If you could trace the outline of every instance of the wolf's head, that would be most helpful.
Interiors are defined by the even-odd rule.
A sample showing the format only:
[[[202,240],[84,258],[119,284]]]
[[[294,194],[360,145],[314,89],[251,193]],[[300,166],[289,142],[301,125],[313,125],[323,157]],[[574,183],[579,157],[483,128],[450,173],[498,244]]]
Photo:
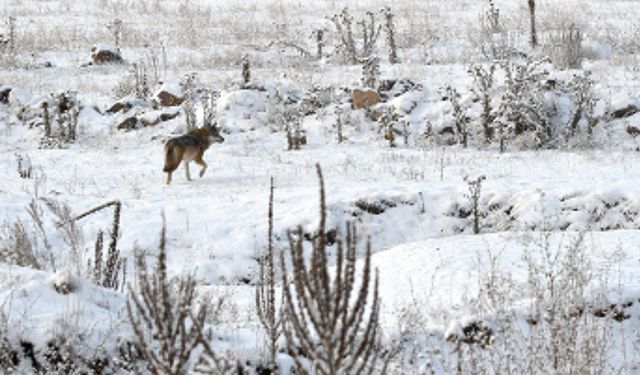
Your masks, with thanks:
[[[213,125],[213,126],[206,127],[207,133],[207,139],[210,145],[211,144],[216,143],[220,143],[224,142],[225,139],[221,136],[219,132],[219,128],[217,126]]]

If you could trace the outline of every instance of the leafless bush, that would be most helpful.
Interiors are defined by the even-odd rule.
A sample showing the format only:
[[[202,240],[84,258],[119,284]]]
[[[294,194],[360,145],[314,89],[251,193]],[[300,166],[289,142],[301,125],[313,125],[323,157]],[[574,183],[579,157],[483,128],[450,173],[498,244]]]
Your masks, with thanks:
[[[32,178],[32,165],[30,157],[26,154],[24,155],[16,153],[15,155],[17,163],[17,171],[20,178],[24,179],[28,179]]]
[[[7,324],[8,320],[6,316],[2,310],[0,310],[0,370],[8,372],[15,366],[18,364],[19,359],[17,350],[15,350],[9,336],[8,328]]]
[[[148,99],[152,95],[153,87],[160,81],[160,72],[157,58],[154,52],[149,49],[146,58],[134,63],[132,63],[128,71],[117,83],[113,90],[114,97],[121,98],[130,95],[134,95],[138,98],[143,99]]]
[[[193,130],[197,128],[197,121],[195,107],[197,99],[196,92],[196,73],[192,73],[185,76],[180,85],[182,89],[184,100],[181,105],[183,111],[185,115],[186,128],[189,131]]]
[[[384,139],[388,141],[389,147],[393,148],[397,147],[396,140],[398,136],[402,135],[402,131],[398,128],[398,124],[399,116],[393,107],[388,107],[384,109],[382,114],[378,120]]]
[[[574,136],[580,128],[581,121],[585,123],[588,136],[592,135],[594,127],[598,124],[598,119],[594,114],[594,109],[597,101],[593,89],[594,82],[591,77],[591,73],[586,71],[581,74],[576,74],[568,85],[570,95],[573,97],[573,112],[567,127],[567,135],[570,137]]]
[[[442,368],[448,373],[475,373],[478,368],[490,369],[490,373],[557,374],[601,374],[619,371],[624,365],[611,362],[611,352],[615,343],[612,336],[611,325],[630,317],[614,308],[601,293],[607,289],[606,279],[611,276],[599,273],[590,261],[582,234],[577,235],[567,246],[562,245],[555,250],[549,242],[550,234],[545,234],[540,243],[528,247],[524,254],[528,276],[525,282],[515,280],[501,265],[500,254],[488,248],[488,259],[484,252],[480,257],[478,265],[488,264],[488,268],[479,269],[479,296],[469,299],[469,307],[478,315],[455,329],[450,328],[447,334],[452,344],[443,350],[444,356],[434,356],[432,366]],[[530,303],[521,310],[513,305],[526,295]]]
[[[336,125],[337,139],[338,143],[343,143],[345,139],[343,131],[343,115],[344,109],[340,107],[336,107],[335,112],[336,121]]]
[[[104,247],[104,236],[101,230],[97,234],[95,242],[93,264],[90,260],[88,263],[88,273],[93,279],[94,283],[100,286],[117,290],[125,284],[126,259],[121,257],[117,244],[119,234],[121,205],[121,201],[111,201],[92,209],[71,219],[75,222],[112,205],[114,208],[114,213],[111,231],[109,235],[109,245],[105,260]]]
[[[305,131],[301,128],[301,122],[306,109],[304,103],[297,101],[285,96],[277,89],[274,94],[269,96],[267,114],[268,119],[267,123],[272,124],[277,124],[273,131],[283,131],[286,137],[288,150],[298,150],[303,145],[307,143],[306,135]]]
[[[473,233],[476,234],[480,233],[480,219],[481,215],[480,208],[481,186],[486,177],[483,175],[475,179],[471,179],[465,176],[465,181],[468,185],[469,194],[467,196],[471,204],[473,220]]]
[[[308,267],[304,259],[304,236],[302,228],[289,232],[289,254],[291,258],[292,268],[290,274],[283,271],[284,315],[283,327],[289,352],[293,357],[299,374],[349,374],[371,373],[381,355],[378,350],[379,299],[378,294],[378,279],[376,274],[371,298],[370,293],[371,271],[370,262],[371,250],[370,243],[367,243],[362,275],[358,288],[355,276],[356,251],[359,242],[354,224],[347,224],[346,240],[337,239],[335,251],[336,255],[335,276],[331,279],[327,256],[326,209],[323,178],[319,165],[316,166],[320,182],[320,224],[312,244],[311,257]],[[281,268],[286,270],[284,253],[280,258]],[[367,307],[369,297],[371,305]]]
[[[17,33],[16,21],[16,17],[12,16],[8,16],[5,23],[6,29],[6,34],[0,34],[0,64],[14,65],[16,61],[17,47],[16,41]]]
[[[256,287],[256,308],[260,322],[267,335],[269,354],[269,367],[271,371],[275,371],[276,367],[276,359],[277,341],[282,332],[281,327],[282,322],[281,315],[281,309],[277,306],[275,285],[276,281],[274,258],[273,233],[273,194],[274,190],[273,179],[271,177],[269,201],[268,222],[268,243],[266,253],[259,257],[260,268],[259,281]]]
[[[604,301],[587,300],[588,287],[594,278],[594,269],[588,258],[582,235],[578,235],[571,244],[564,249],[554,251],[546,240],[535,253],[530,251],[524,255],[529,268],[528,288],[534,296],[530,322],[535,323],[531,329],[526,347],[526,356],[529,368],[556,373],[604,373],[604,367],[612,342],[609,336],[607,319],[599,319],[589,308],[590,304],[604,303]]]
[[[35,340],[31,337],[16,337],[9,339],[5,316],[0,311],[4,328],[0,327],[0,355],[0,370],[4,374],[100,374],[117,373],[122,368],[117,365],[111,364],[109,355],[101,348],[90,347],[87,339],[89,336],[82,332],[70,321],[63,319],[56,321],[51,332],[46,337]]]
[[[69,265],[77,268],[73,271],[80,275],[83,256],[83,247],[84,241],[82,232],[75,222],[69,205],[63,202],[49,198],[41,198],[41,200],[49,210],[51,214],[55,217],[55,226],[66,244],[69,256]],[[32,214],[32,219],[36,216]],[[30,213],[36,209],[34,208]],[[42,230],[44,231],[44,226]]]
[[[305,131],[301,129],[298,121],[287,124],[286,131],[288,150],[299,150],[302,145],[306,144],[306,136]]]
[[[544,97],[545,86],[549,72],[543,66],[545,60],[536,61],[528,59],[522,60],[510,59],[502,62],[501,67],[505,74],[505,80],[503,92],[500,97],[500,101],[495,111],[494,119],[497,125],[501,152],[505,151],[507,140],[512,140],[521,135],[530,135],[533,139],[533,144],[524,144],[529,147],[540,148],[546,144],[553,136],[553,124],[550,118],[550,109]]]
[[[251,77],[250,62],[248,56],[249,55],[244,55],[241,60],[242,80],[242,81],[244,85],[248,85],[250,81]]]
[[[329,19],[334,23],[340,39],[337,49],[338,52],[347,63],[352,64],[357,64],[360,59],[367,58],[371,56],[373,52],[382,27],[376,23],[374,12],[367,12],[367,16],[357,23],[362,29],[362,49],[358,51],[352,30],[353,18],[349,13],[349,9],[345,7],[340,13],[333,16]]]
[[[123,23],[121,19],[115,18],[112,22],[107,25],[107,29],[113,33],[114,43],[115,47],[120,48],[120,43],[122,36],[123,27]]]
[[[536,48],[538,44],[536,28],[535,4],[535,0],[528,0],[529,15],[530,21],[530,44],[531,48]]]
[[[42,107],[43,112],[41,120],[44,126],[44,134],[40,141],[40,148],[63,148],[69,143],[73,142],[77,139],[78,122],[80,110],[80,104],[74,91],[67,90],[56,94],[51,94],[53,104],[51,108],[47,102],[43,102]]]
[[[492,64],[488,66],[475,65],[469,72],[473,78],[473,85],[471,90],[482,105],[482,111],[480,116],[480,120],[483,133],[484,143],[488,144],[492,141],[494,131],[492,125],[494,118],[492,102],[492,97],[495,95],[494,90],[495,83],[494,76],[496,65]]]
[[[582,31],[576,24],[571,24],[548,32],[548,38],[546,46],[547,52],[550,56],[555,66],[565,69],[579,68],[584,56],[582,42],[583,44],[584,36]]]
[[[146,264],[143,253],[136,253],[137,277],[138,284],[137,291],[130,285],[130,298],[127,302],[128,316],[135,334],[139,348],[149,373],[156,375],[180,375],[186,373],[192,364],[196,348],[204,341],[203,327],[210,305],[203,301],[196,308],[196,281],[191,275],[175,280],[169,280],[167,276],[166,243],[166,226],[163,222],[160,238],[158,258],[155,269],[149,269]]]
[[[387,42],[389,49],[388,59],[390,64],[395,64],[399,62],[397,50],[396,39],[395,34],[396,36],[395,26],[393,20],[394,16],[389,6],[382,8],[382,13],[385,19],[385,27]]]
[[[483,31],[487,36],[501,32],[500,17],[500,11],[495,5],[493,0],[489,0],[487,9],[481,17],[482,21],[482,25]]]
[[[220,95],[219,92],[208,89],[206,89],[201,99],[203,110],[203,127],[214,127],[217,123],[216,103]]]
[[[465,109],[460,101],[460,95],[456,89],[449,85],[445,87],[446,97],[451,104],[453,112],[455,133],[458,143],[462,145],[465,149],[468,145],[468,125],[471,120],[471,118],[465,114]]]
[[[312,37],[316,38],[315,39],[316,45],[316,59],[318,60],[322,59],[324,55],[323,53],[323,49],[325,45],[324,37],[325,33],[325,29],[318,29],[313,32]]]
[[[31,235],[22,221],[18,220],[12,223],[4,223],[0,237],[0,261],[21,266],[30,267],[36,269],[43,269],[43,260],[34,243]]]
[[[34,231],[33,232],[31,243],[33,243],[35,247],[34,254],[38,254],[42,256],[41,261],[37,263],[46,264],[45,269],[47,266],[50,271],[57,271],[55,256],[54,258],[53,248],[49,239],[49,235],[45,227],[44,214],[42,209],[38,204],[37,199],[33,198],[30,202],[26,209],[31,219]]]
[[[377,57],[369,56],[369,57],[361,59],[362,63],[362,82],[363,86],[370,88],[376,88],[376,85],[379,79],[380,73],[379,59]]]

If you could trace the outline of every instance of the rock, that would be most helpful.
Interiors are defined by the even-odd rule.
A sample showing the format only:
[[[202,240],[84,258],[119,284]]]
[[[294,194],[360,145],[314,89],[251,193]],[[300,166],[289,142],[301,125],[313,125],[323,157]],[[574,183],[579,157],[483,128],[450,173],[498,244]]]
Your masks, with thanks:
[[[162,91],[158,93],[155,97],[160,106],[168,107],[169,106],[177,106],[181,105],[184,100],[184,98],[173,95],[173,94],[166,91]]]
[[[398,80],[393,79],[389,80],[383,80],[380,84],[377,91],[381,96],[382,98],[386,99],[396,97],[401,95],[411,90],[417,89],[421,88],[416,83],[409,79],[400,79]]]
[[[150,103],[143,99],[137,97],[133,95],[129,95],[119,99],[110,106],[106,111],[106,113],[114,114],[120,112],[126,112],[133,108],[141,108],[146,109],[151,107]]]
[[[91,57],[93,64],[100,65],[98,64],[115,63],[123,63],[124,59],[122,58],[120,50],[116,47],[111,45],[105,44],[97,44],[92,47],[91,52]]]
[[[124,110],[125,112],[132,108],[132,104],[128,102],[124,102],[118,101],[106,110],[107,113],[116,113]]]
[[[160,123],[161,121],[160,117],[146,116],[146,115],[139,118],[140,123],[145,127],[154,126]]]
[[[9,104],[9,96],[11,92],[12,88],[10,87],[4,86],[0,86],[0,103],[3,104]]]
[[[639,112],[640,112],[640,108],[633,104],[629,104],[629,105],[611,112],[611,117],[617,119],[629,117]]]
[[[137,126],[139,122],[138,118],[134,116],[127,118],[123,121],[117,126],[117,129],[122,130],[128,130],[135,129]]]
[[[145,114],[139,117],[139,119],[143,126],[147,127],[148,126],[154,126],[160,123],[160,122],[167,121],[176,117],[181,113],[178,111],[169,112],[153,111]]]
[[[639,128],[634,126],[628,125],[626,128],[627,133],[631,136],[635,138],[636,137],[639,135],[640,135],[640,130]]]
[[[185,98],[184,98],[181,87],[180,88],[179,84],[168,82],[164,82],[154,94],[152,99],[159,105],[165,107],[173,106],[177,106],[181,105]]]
[[[449,329],[445,336],[445,339],[450,342],[456,342],[460,341],[470,345],[477,344],[484,348],[492,343],[494,335],[493,329],[487,324],[481,321],[471,321],[462,326],[458,326],[454,329]]]
[[[376,91],[372,90],[366,90],[352,89],[352,107],[355,109],[366,108],[381,102],[380,95]]]
[[[137,115],[130,116],[124,119],[117,127],[117,129],[122,130],[130,130],[138,128],[140,125],[146,127],[158,125],[159,123],[170,120],[179,116],[180,112],[179,110],[163,110],[158,110],[156,111],[152,111]]]
[[[181,113],[178,111],[171,113],[163,113],[160,115],[160,119],[162,122],[167,121],[168,121],[177,117]]]

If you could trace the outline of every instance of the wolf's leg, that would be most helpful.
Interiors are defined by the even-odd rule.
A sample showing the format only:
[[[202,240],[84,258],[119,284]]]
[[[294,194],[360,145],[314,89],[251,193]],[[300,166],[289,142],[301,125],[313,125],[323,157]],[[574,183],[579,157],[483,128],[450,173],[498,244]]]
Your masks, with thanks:
[[[170,172],[167,173],[166,183],[168,186],[171,182],[172,173]]]
[[[191,179],[189,169],[188,162],[186,161],[184,161],[186,175],[186,179],[189,181],[191,181]]]
[[[206,163],[202,158],[201,156],[199,157],[198,157],[194,160],[198,165],[202,166],[202,168],[199,174],[199,175],[201,178],[204,174],[207,168],[207,164]]]

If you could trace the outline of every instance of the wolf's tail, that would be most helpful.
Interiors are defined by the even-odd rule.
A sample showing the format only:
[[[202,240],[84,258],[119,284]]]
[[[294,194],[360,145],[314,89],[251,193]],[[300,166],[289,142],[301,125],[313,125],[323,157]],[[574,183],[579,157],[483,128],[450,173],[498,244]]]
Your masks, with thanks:
[[[165,145],[165,162],[163,170],[165,172],[173,172],[179,166],[180,160],[175,150],[176,146],[175,146],[174,142],[170,141]]]

